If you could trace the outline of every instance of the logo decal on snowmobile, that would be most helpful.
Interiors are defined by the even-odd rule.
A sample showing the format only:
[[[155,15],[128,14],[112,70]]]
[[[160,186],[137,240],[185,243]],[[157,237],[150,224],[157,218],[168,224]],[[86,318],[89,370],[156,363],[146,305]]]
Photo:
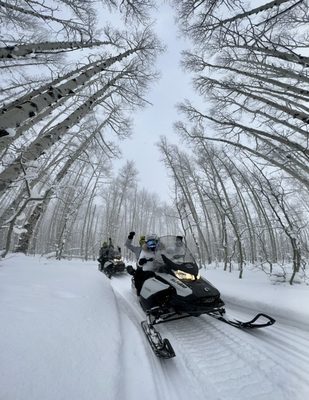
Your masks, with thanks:
[[[175,283],[183,288],[185,288],[186,290],[187,286],[185,284],[178,280],[174,278],[172,278],[169,280]]]
[[[168,283],[173,286],[176,290],[178,295],[185,297],[192,294],[192,291],[187,285],[176,278],[168,274],[164,273],[157,273],[157,275],[161,277]]]
[[[204,286],[204,291],[209,292],[209,288],[205,287]]]

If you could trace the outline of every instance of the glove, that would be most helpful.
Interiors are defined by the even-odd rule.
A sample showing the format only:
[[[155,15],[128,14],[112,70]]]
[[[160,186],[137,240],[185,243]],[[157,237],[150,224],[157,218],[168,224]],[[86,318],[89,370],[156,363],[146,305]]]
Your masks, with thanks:
[[[130,232],[128,236],[128,239],[132,240],[135,234],[135,232]]]
[[[149,259],[143,258],[141,258],[138,263],[139,265],[143,265],[147,263],[148,261],[152,261],[155,259],[151,258],[147,258]]]
[[[126,268],[128,274],[132,275],[133,277],[135,274],[135,270],[132,265],[128,265]]]

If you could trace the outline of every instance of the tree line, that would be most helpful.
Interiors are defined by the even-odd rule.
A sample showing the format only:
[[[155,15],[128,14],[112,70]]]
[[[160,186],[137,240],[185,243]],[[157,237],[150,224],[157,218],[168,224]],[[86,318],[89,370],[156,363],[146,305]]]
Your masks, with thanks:
[[[306,268],[308,261],[308,198],[309,168],[308,127],[309,119],[308,96],[308,74],[309,60],[305,51],[308,46],[308,2],[295,0],[261,1],[259,6],[241,1],[174,1],[181,31],[192,43],[192,49],[183,52],[182,63],[187,72],[193,74],[193,84],[202,101],[187,99],[177,106],[184,118],[174,124],[179,135],[191,149],[190,153],[184,153],[180,147],[170,145],[165,137],[158,144],[175,181],[175,194],[178,206],[186,222],[186,229],[196,235],[200,246],[200,255],[205,262],[222,261],[225,269],[230,268],[232,262],[237,262],[240,278],[247,263],[259,264],[270,273],[274,263],[293,263],[293,273],[289,279],[292,284],[296,273]]]
[[[149,12],[153,6],[152,1],[79,1],[61,0],[56,2],[25,1],[0,1],[0,11],[3,45],[0,49],[0,67],[4,73],[1,93],[0,130],[1,169],[0,173],[1,231],[2,257],[12,250],[26,253],[33,252],[45,253],[55,251],[59,259],[64,254],[88,258],[96,256],[101,242],[109,236],[124,243],[124,237],[120,224],[126,218],[125,226],[131,229],[133,225],[145,232],[151,228],[155,229],[162,220],[162,206],[153,199],[153,195],[137,189],[134,165],[128,162],[123,176],[113,176],[111,159],[118,157],[117,141],[130,137],[132,131],[130,114],[147,103],[145,95],[149,85],[158,77],[154,67],[156,57],[162,50],[162,46],[148,25],[149,21]],[[149,207],[147,218],[142,219],[135,208],[140,204],[140,196]],[[109,20],[116,17],[121,21],[121,28],[113,27]],[[132,206],[127,202],[131,195]]]
[[[1,86],[0,137],[1,167],[0,171],[1,239],[4,256],[9,250],[46,253],[56,250],[58,258],[65,253],[86,258],[94,257],[101,239],[111,235],[122,243],[132,226],[142,233],[153,231],[171,233],[182,231],[194,246],[201,264],[221,262],[227,270],[236,262],[241,278],[246,264],[259,265],[270,273],[274,264],[293,263],[292,283],[296,273],[306,268],[308,260],[308,208],[309,168],[308,129],[309,59],[305,51],[308,46],[308,3],[304,0],[273,0],[250,4],[241,0],[169,0],[181,33],[190,42],[190,48],[182,54],[182,66],[193,78],[193,86],[199,97],[184,100],[177,105],[181,117],[173,126],[188,150],[168,143],[167,137],[158,138],[158,145],[174,186],[172,206],[162,204],[156,196],[138,188],[134,162],[128,161],[116,177],[111,172],[113,158],[118,155],[117,141],[127,139],[132,133],[131,112],[147,104],[146,92],[159,75],[154,68],[157,55],[163,51],[164,44],[160,43],[151,27],[154,7],[160,7],[156,2],[149,0],[132,1],[102,0],[42,2],[28,0],[0,1],[2,46],[0,50]],[[116,14],[115,27],[111,23]]]

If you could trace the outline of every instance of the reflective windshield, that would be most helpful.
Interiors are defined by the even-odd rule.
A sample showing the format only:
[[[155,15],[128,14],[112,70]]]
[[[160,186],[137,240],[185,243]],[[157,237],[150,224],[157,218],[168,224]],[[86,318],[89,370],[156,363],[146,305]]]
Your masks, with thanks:
[[[121,258],[121,252],[118,250],[114,250],[113,254],[113,258],[121,259],[119,258]]]
[[[174,263],[180,265],[186,263],[196,263],[189,249],[187,248],[183,238],[180,236],[176,236],[170,235],[168,236],[164,236],[159,238],[159,242],[156,250],[154,259],[156,266],[163,265],[164,263],[162,258],[162,254]]]

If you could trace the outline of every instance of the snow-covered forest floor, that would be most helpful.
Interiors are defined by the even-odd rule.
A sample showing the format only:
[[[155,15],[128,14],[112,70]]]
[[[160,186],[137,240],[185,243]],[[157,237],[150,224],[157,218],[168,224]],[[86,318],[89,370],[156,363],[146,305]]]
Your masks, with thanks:
[[[130,286],[130,277],[126,274],[109,280],[97,270],[97,262],[65,261],[11,254],[0,265],[0,400],[7,400],[132,400],[184,400],[189,399],[206,400],[303,400],[309,397],[309,288],[306,284],[293,285],[271,283],[265,274],[259,271],[245,271],[243,280],[237,279],[237,273],[230,273],[217,269],[202,271],[203,275],[219,288],[229,314],[247,320],[262,310],[276,319],[276,324],[267,328],[250,332],[237,329],[206,316],[175,321],[158,327],[162,335],[170,340],[176,352],[176,357],[169,360],[160,360],[153,354],[140,326],[144,315]]]

